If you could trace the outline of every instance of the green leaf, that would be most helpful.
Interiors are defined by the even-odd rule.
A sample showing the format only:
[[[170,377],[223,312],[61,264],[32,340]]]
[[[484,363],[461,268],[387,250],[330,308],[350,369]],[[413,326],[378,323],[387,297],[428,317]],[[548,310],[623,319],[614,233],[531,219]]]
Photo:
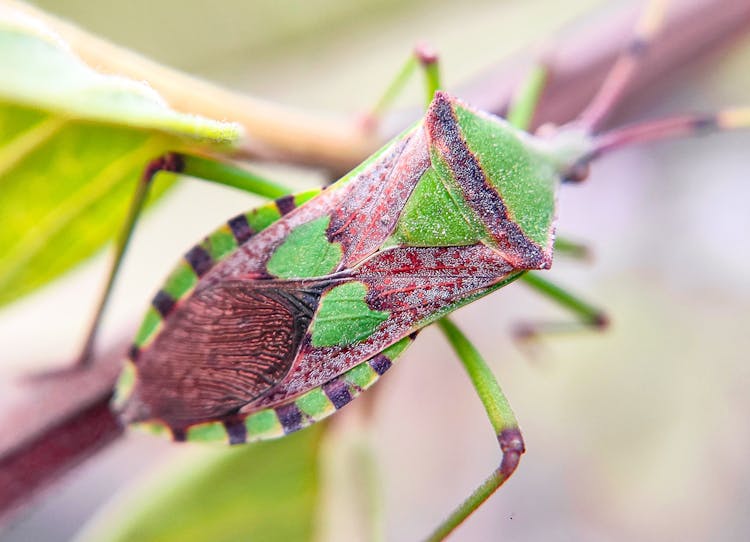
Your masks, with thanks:
[[[160,488],[153,492],[144,488],[98,518],[78,540],[116,542],[133,540],[169,542],[258,540],[266,542],[313,539],[319,499],[319,452],[323,425],[319,424],[283,439],[240,446],[236,448],[219,450],[198,462],[193,461],[188,468],[173,469],[168,479],[161,480]]]
[[[63,41],[39,22],[4,7],[0,12],[0,129],[0,306],[11,301],[56,277],[96,251],[119,230],[136,181],[148,162],[168,151],[189,152],[193,151],[218,152],[229,149],[241,134],[239,126],[174,111],[146,84],[121,77],[99,74],[74,55]],[[164,191],[165,184],[156,183],[154,196]]]

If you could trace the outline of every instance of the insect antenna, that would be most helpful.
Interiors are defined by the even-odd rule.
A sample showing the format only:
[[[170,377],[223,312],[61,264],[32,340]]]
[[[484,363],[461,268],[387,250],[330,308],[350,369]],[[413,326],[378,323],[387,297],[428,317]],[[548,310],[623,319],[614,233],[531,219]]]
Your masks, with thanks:
[[[634,123],[602,132],[600,128],[614,109],[639,68],[654,37],[662,25],[669,0],[651,0],[646,6],[637,24],[631,39],[615,62],[595,96],[573,124],[585,132],[593,135],[591,150],[575,164],[567,178],[574,181],[585,178],[588,164],[603,154],[628,146],[658,140],[689,137],[705,133],[750,127],[750,107],[729,108],[708,114],[685,114]]]
[[[635,144],[667,139],[688,137],[705,133],[750,127],[750,106],[724,109],[712,114],[687,114],[634,123],[599,134],[594,139],[592,151],[582,161],[587,163],[605,153]]]
[[[654,37],[660,29],[663,22],[668,0],[651,0],[641,15],[636,26],[632,37],[619,56],[610,70],[601,86],[589,104],[579,116],[576,124],[590,133],[595,133],[616,106],[641,64]]]

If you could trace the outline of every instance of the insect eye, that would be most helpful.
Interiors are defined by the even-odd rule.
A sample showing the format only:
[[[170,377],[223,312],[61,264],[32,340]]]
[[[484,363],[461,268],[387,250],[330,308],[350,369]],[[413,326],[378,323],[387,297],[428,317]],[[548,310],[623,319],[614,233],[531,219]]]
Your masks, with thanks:
[[[567,171],[563,177],[563,182],[570,183],[579,183],[584,181],[588,178],[590,171],[590,164],[587,162],[583,163],[578,163],[573,166]]]

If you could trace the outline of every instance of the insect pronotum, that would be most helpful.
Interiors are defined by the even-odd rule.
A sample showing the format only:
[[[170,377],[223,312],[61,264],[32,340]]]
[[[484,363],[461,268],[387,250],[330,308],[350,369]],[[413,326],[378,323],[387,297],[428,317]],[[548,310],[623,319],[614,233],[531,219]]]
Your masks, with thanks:
[[[573,312],[582,323],[596,326],[606,323],[600,312],[531,272],[550,268],[555,247],[556,195],[561,183],[583,180],[593,159],[631,143],[748,125],[750,110],[727,110],[714,115],[673,117],[602,132],[600,127],[626,87],[661,20],[664,2],[651,2],[632,39],[593,101],[572,124],[557,128],[548,127],[533,136],[525,131],[544,82],[538,72],[509,115],[509,121],[479,111],[440,89],[435,55],[419,49],[408,69],[421,66],[427,75],[429,101],[426,116],[329,188],[279,197],[275,201],[234,217],[187,251],[154,297],[131,348],[118,388],[116,406],[124,422],[155,424],[167,428],[175,440],[223,440],[233,444],[284,436],[333,414],[378,380],[425,326],[437,322],[457,352],[485,406],[502,451],[500,466],[432,535],[433,540],[445,537],[512,475],[525,448],[514,414],[488,367],[447,314],[520,278]],[[90,360],[98,321],[151,181],[158,170],[179,172],[273,196],[274,192],[258,177],[192,156],[169,154],[147,165],[118,245],[115,266],[80,361],[83,366]]]

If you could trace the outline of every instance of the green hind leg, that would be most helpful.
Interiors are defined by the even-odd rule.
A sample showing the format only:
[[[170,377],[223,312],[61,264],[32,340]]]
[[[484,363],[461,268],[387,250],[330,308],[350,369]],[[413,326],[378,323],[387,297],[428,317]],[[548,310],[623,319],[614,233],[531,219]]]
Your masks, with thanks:
[[[122,228],[115,242],[115,253],[106,284],[98,303],[85,341],[74,368],[86,368],[92,363],[97,333],[100,326],[101,320],[130,241],[136,224],[141,214],[153,180],[158,177],[177,174],[181,174],[240,189],[253,194],[271,198],[282,197],[290,192],[286,188],[234,166],[199,157],[171,153],[151,161],[145,168],[137,184]]]
[[[576,332],[586,328],[603,329],[608,325],[608,318],[605,312],[559,286],[541,277],[536,273],[525,273],[521,279],[525,284],[567,310],[577,319],[571,322],[541,322],[521,324],[515,331],[516,338],[525,341],[545,335]]]
[[[516,418],[507,399],[503,393],[493,374],[479,353],[457,326],[446,317],[437,322],[463,365],[472,384],[482,402],[498,441],[502,456],[499,466],[487,478],[427,539],[433,541],[443,540],[498,489],[515,471],[525,448]]]
[[[555,254],[563,255],[576,260],[589,260],[591,256],[591,252],[587,245],[569,239],[561,236],[557,236],[554,246]]]
[[[517,128],[528,131],[533,120],[533,116],[547,82],[548,72],[546,65],[539,63],[530,70],[514,95],[511,101],[507,115],[507,119],[510,124]]]
[[[430,103],[436,90],[441,88],[438,57],[434,51],[426,45],[422,44],[416,46],[412,53],[373,107],[365,116],[365,125],[369,130],[374,127],[387,109],[391,107],[397,98],[403,91],[406,85],[418,69],[422,70],[424,77],[425,107]]]
[[[427,540],[434,541],[443,540],[505,483],[517,468],[521,456],[525,450],[524,444],[517,420],[507,399],[491,371],[477,350],[455,324],[446,317],[438,321],[438,325],[446,336],[464,367],[484,407],[497,438],[502,455],[500,465],[475,490],[431,535]],[[574,312],[583,324],[600,326],[606,324],[606,318],[600,311],[557,286],[528,272],[521,278],[529,285]]]
[[[502,456],[499,466],[475,490],[471,495],[444,520],[427,539],[431,541],[443,540],[500,488],[516,469],[525,448],[517,420],[508,401],[493,374],[477,350],[455,324],[445,316],[436,323],[448,340],[465,369],[473,386],[482,402],[496,436]],[[540,67],[533,70],[512,103],[509,112],[509,120],[520,128],[525,128],[531,121],[535,107],[541,95],[546,79],[546,70]]]

